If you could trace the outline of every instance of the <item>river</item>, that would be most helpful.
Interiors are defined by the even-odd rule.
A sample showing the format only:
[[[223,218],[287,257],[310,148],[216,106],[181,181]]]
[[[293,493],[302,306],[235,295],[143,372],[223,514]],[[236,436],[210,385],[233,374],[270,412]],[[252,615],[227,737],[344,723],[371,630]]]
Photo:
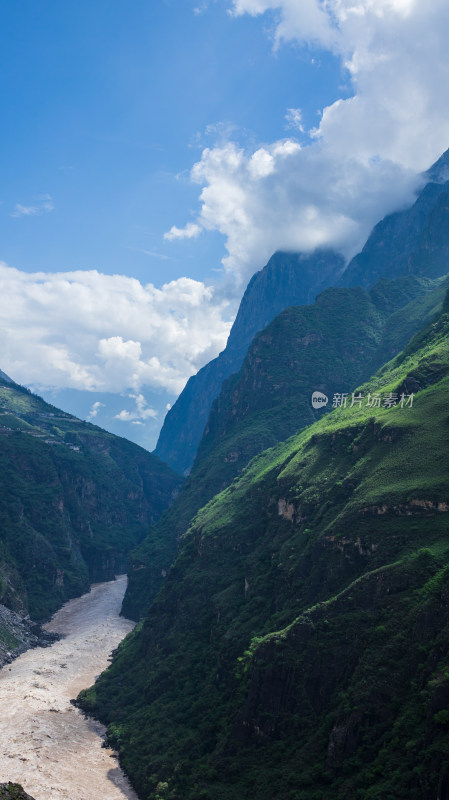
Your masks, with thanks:
[[[0,783],[10,781],[21,783],[26,791],[38,800],[138,800],[118,764],[113,752],[101,747],[105,728],[97,722],[87,719],[70,702],[82,689],[92,685],[97,675],[107,667],[109,654],[132,628],[133,623],[118,616],[126,584],[126,576],[120,576],[116,581],[95,585],[88,594],[70,601],[44,626],[47,630],[62,634],[64,638],[49,647],[29,650],[0,671]]]

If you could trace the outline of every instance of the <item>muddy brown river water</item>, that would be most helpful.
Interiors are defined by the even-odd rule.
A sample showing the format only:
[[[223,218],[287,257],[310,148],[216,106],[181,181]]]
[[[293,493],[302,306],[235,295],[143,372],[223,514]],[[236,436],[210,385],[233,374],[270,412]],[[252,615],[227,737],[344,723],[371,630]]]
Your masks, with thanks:
[[[82,689],[91,685],[98,674],[107,667],[109,654],[132,628],[133,623],[118,616],[126,584],[126,576],[121,576],[115,581],[94,586],[91,592],[66,604],[45,627],[64,636],[50,647],[30,650],[0,670],[0,782],[19,782],[37,800],[138,800],[120,768],[112,751],[102,747],[104,726],[86,718],[69,703]]]

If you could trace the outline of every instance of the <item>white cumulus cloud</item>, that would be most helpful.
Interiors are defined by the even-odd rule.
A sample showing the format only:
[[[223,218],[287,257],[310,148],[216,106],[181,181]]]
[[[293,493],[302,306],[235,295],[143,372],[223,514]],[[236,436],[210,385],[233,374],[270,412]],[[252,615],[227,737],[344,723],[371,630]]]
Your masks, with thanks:
[[[275,49],[293,42],[326,49],[339,58],[352,87],[352,97],[345,96],[323,109],[319,124],[306,135],[300,107],[286,109],[287,126],[301,132],[302,146],[293,138],[260,144],[252,149],[244,148],[234,136],[203,150],[201,158],[192,168],[191,179],[201,186],[197,217],[184,230],[195,226],[224,234],[227,252],[223,261],[225,269],[244,281],[277,250],[309,250],[320,244],[338,247],[348,258],[362,246],[373,225],[385,214],[412,201],[420,183],[419,172],[427,168],[449,145],[449,107],[446,99],[449,82],[449,5],[446,0],[430,0],[425,4],[416,0],[234,0],[230,9],[234,17],[265,15],[264,23],[269,20]]]
[[[228,303],[222,297],[216,299],[212,288],[201,282],[186,278],[171,281],[159,288],[122,275],[105,275],[95,271],[30,274],[0,263],[0,311],[2,346],[1,367],[17,381],[46,389],[70,388],[101,392],[132,392],[136,405],[136,419],[145,419],[155,414],[145,403],[141,390],[143,385],[176,394],[181,391],[187,379],[224,347],[230,327]],[[102,405],[98,401],[91,407],[90,418],[94,419]]]
[[[202,230],[199,224],[189,222],[185,227],[181,229],[176,226],[172,226],[170,230],[164,234],[164,239],[168,240],[183,239],[190,239],[198,237]]]

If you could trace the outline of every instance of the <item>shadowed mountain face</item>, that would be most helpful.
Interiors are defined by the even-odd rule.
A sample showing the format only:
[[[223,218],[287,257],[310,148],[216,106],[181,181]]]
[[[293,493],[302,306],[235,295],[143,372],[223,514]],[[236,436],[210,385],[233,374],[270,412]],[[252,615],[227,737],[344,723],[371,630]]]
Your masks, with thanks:
[[[428,184],[410,210],[390,215],[377,225],[360,254],[356,256],[348,266],[338,285],[349,286],[360,285],[368,288],[376,281],[384,277],[394,277],[401,274],[412,274],[431,277],[437,277],[445,271],[449,255],[449,182],[445,184]]]
[[[449,255],[449,152],[448,150],[423,177],[424,188],[411,208],[388,216],[375,227],[361,253],[353,259],[345,270],[342,257],[332,251],[322,250],[309,255],[276,253],[262,270],[253,276],[243,298],[225,350],[221,354],[192,377],[166,417],[154,452],[177,471],[184,474],[190,470],[205,427],[213,400],[218,396],[223,380],[239,370],[253,337],[287,306],[311,304],[319,292],[333,285],[348,287],[359,286],[369,289],[384,277],[391,279],[402,274],[412,274],[434,278],[446,274]]]
[[[28,613],[35,619],[45,618],[66,600],[87,590],[92,582],[111,579],[120,572],[126,572],[129,550],[139,543],[172,500],[182,479],[153,455],[136,445],[59,410],[10,380],[0,379],[0,603],[21,614]]]
[[[449,149],[440,158],[423,176],[426,183],[412,207],[389,215],[376,225],[361,252],[353,258],[341,277],[338,285],[347,286],[359,285],[368,288],[383,277],[392,278],[402,274],[414,274],[419,276],[438,277],[446,272],[449,255]]]
[[[264,268],[253,276],[245,292],[225,350],[192,377],[166,417],[154,453],[182,475],[190,470],[207,420],[212,402],[218,394],[223,380],[239,369],[254,335],[261,330],[285,308],[291,305],[302,305],[313,302],[318,292],[336,282],[344,267],[343,257],[331,251],[320,250],[311,255],[276,253]]]

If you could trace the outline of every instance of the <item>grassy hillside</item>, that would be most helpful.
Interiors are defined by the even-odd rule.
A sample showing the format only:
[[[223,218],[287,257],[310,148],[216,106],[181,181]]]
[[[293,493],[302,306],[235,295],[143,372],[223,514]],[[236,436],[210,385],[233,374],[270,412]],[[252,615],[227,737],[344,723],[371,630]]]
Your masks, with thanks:
[[[107,579],[127,569],[127,552],[140,541],[170,502],[181,481],[168,467],[142,448],[62,412],[13,382],[0,378],[0,602],[12,609],[39,619],[46,617],[67,599],[86,590],[92,581]]]
[[[142,615],[163,582],[163,577],[175,555],[178,539],[187,529],[194,514],[217,493],[230,484],[252,457],[311,423],[324,412],[313,410],[310,400],[313,390],[322,390],[332,400],[334,392],[347,392],[370,375],[404,346],[412,334],[434,316],[443,301],[447,279],[431,280],[410,275],[391,281],[383,280],[369,293],[360,288],[325,290],[313,305],[288,308],[254,339],[241,370],[224,383],[220,394],[213,405],[191,474],[184,484],[176,501],[147,538],[131,555],[130,581],[124,604],[124,613],[137,620]]]
[[[108,723],[110,738],[120,750],[122,763],[144,799],[221,800],[381,800],[447,798],[449,782],[449,475],[446,463],[449,444],[449,313],[445,313],[411,341],[407,349],[356,391],[364,399],[334,411],[300,433],[253,459],[241,476],[199,512],[182,541],[179,555],[145,621],[121,646],[113,664],[92,689],[83,694],[83,705]],[[396,404],[387,408],[389,393],[397,393]],[[381,394],[381,408],[366,403]]]

